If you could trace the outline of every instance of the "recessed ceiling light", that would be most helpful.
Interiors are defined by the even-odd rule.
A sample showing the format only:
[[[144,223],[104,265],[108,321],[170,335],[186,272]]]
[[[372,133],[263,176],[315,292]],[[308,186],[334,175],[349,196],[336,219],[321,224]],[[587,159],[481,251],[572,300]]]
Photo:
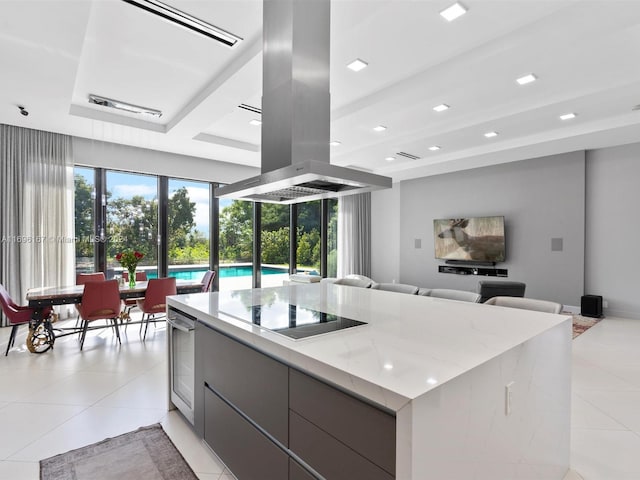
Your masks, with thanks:
[[[360,59],[357,59],[347,65],[347,69],[348,68],[355,72],[358,72],[362,70],[368,66],[368,63]]]
[[[393,364],[389,363],[385,363],[383,366],[384,369],[387,370],[392,370],[393,368]]]
[[[523,85],[536,81],[537,79],[536,75],[531,73],[532,74],[528,74],[521,77],[516,80],[518,84]]]
[[[261,120],[255,119],[253,119],[249,121],[249,124],[256,126],[258,126],[262,124]]]
[[[449,105],[443,104],[441,104],[434,107],[433,106],[433,110],[437,112],[441,112],[446,110],[450,108]]]
[[[386,130],[387,128],[388,127],[381,125],[379,125],[373,128],[373,130],[377,132],[381,132]]]
[[[444,10],[440,12],[440,15],[448,21],[450,22],[461,16],[467,12],[467,9],[460,3],[457,2],[452,5]]]
[[[576,114],[574,113],[566,113],[568,114],[564,114],[559,117],[562,120],[568,120],[572,119],[576,117]]]
[[[88,99],[89,103],[111,108],[122,110],[130,113],[139,114],[156,117],[162,117],[162,111],[140,106],[139,106],[116,100],[92,94],[89,94]]]
[[[427,379],[426,382],[431,385],[434,385],[438,383],[437,379],[431,377]]]
[[[394,161],[395,159],[395,157],[391,156],[387,157],[384,159],[389,162]]]
[[[334,147],[342,145],[341,144],[341,142],[339,141],[331,141],[329,144]]]
[[[492,131],[484,134],[485,137],[488,138],[496,137],[498,134],[498,132]]]
[[[429,147],[429,150],[432,151],[436,151],[441,149],[441,147],[436,145]]]

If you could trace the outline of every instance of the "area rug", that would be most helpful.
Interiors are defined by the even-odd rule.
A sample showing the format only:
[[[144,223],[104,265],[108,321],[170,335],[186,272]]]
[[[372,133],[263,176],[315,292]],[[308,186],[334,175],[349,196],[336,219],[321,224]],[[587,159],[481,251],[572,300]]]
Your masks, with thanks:
[[[601,318],[597,318],[587,317],[579,315],[573,314],[573,339],[580,335],[603,319]]]
[[[40,480],[197,480],[197,477],[158,423],[113,438],[109,438],[94,444],[51,457],[40,461]]]

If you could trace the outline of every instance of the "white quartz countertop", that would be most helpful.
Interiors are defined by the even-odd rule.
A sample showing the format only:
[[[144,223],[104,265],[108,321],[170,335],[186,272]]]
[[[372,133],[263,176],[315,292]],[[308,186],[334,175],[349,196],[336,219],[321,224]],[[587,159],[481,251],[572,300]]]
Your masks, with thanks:
[[[396,412],[409,402],[450,380],[517,346],[543,332],[564,322],[571,322],[571,316],[549,314],[516,309],[338,285],[317,283],[308,285],[298,284],[282,287],[169,296],[167,304],[194,316],[205,323],[299,369],[326,380]],[[288,321],[289,304],[367,322],[367,324],[321,335],[294,340],[251,323],[251,305],[266,305],[273,312],[281,310],[284,321]]]

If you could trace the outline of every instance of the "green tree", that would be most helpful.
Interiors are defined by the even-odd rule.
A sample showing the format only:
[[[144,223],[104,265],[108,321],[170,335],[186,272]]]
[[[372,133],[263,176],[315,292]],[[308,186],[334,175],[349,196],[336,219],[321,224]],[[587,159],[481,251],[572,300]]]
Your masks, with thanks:
[[[253,253],[252,219],[253,209],[253,203],[245,201],[233,201],[230,205],[223,207],[220,213],[220,237],[219,241],[220,261],[229,263],[238,262],[251,262]]]
[[[262,249],[261,262],[268,264],[289,264],[289,226],[273,230],[262,230],[261,235]]]
[[[196,225],[194,219],[196,205],[195,202],[191,202],[186,187],[182,187],[176,191],[168,201],[168,213],[169,249],[180,248],[185,248],[189,240],[189,236]]]
[[[297,223],[298,227],[297,238],[297,264],[304,267],[311,267],[317,270],[320,268],[320,235],[321,213],[321,201],[315,201],[302,203],[297,205]]]
[[[75,235],[77,239],[75,244],[76,248],[76,257],[93,257],[94,253],[94,245],[92,241],[94,234],[94,223],[93,206],[94,202],[92,196],[93,187],[87,183],[86,179],[81,175],[75,174],[74,179],[75,193],[74,197],[75,217]]]
[[[261,222],[262,229],[261,236],[261,263],[266,264],[272,264],[285,265],[289,263],[289,258],[290,206],[276,204],[262,203]]]
[[[289,205],[283,205],[268,203],[262,203],[261,220],[262,230],[276,230],[289,225],[290,221],[290,209]]]
[[[299,227],[297,239],[298,237],[296,256],[297,254],[297,264],[318,269],[320,268],[320,232],[315,228],[308,232],[304,232],[304,227]]]
[[[298,216],[297,221],[298,227],[303,227],[305,232],[309,232],[314,229],[319,229],[321,221],[320,214],[321,210],[320,206],[321,200],[317,200],[315,201],[307,202],[298,204],[297,208],[298,210]]]
[[[107,244],[107,256],[112,259],[118,252],[125,250],[135,250],[146,255],[139,264],[144,265],[157,265],[157,234],[158,204],[157,199],[146,200],[143,196],[136,195],[130,198],[118,198],[108,201],[107,208],[107,214],[109,229],[109,240]]]

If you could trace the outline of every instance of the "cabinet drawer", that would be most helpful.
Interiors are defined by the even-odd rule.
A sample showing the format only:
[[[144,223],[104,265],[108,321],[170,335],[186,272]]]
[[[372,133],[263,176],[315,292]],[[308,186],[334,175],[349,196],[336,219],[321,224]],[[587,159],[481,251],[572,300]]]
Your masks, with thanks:
[[[328,480],[352,480],[356,479],[377,480],[392,480],[394,476],[382,469],[327,433],[292,411],[290,411],[290,438],[291,450],[298,455],[315,470]]]
[[[264,480],[282,480],[288,478],[289,462],[288,455],[237,413],[210,390],[205,388],[205,423],[204,438],[207,443],[223,461],[238,479],[243,480],[259,479]]]
[[[315,476],[314,476],[292,459],[289,459],[289,480],[317,480]]]
[[[391,474],[395,476],[396,430],[395,417],[360,400],[298,371],[290,368],[290,409],[306,419]],[[302,454],[300,458],[306,459]],[[298,453],[292,446],[292,450]]]
[[[253,349],[205,326],[197,331],[196,344],[196,351],[201,352],[202,356],[198,361],[202,372],[202,379],[210,388],[218,393],[286,446],[288,445],[288,367]]]

